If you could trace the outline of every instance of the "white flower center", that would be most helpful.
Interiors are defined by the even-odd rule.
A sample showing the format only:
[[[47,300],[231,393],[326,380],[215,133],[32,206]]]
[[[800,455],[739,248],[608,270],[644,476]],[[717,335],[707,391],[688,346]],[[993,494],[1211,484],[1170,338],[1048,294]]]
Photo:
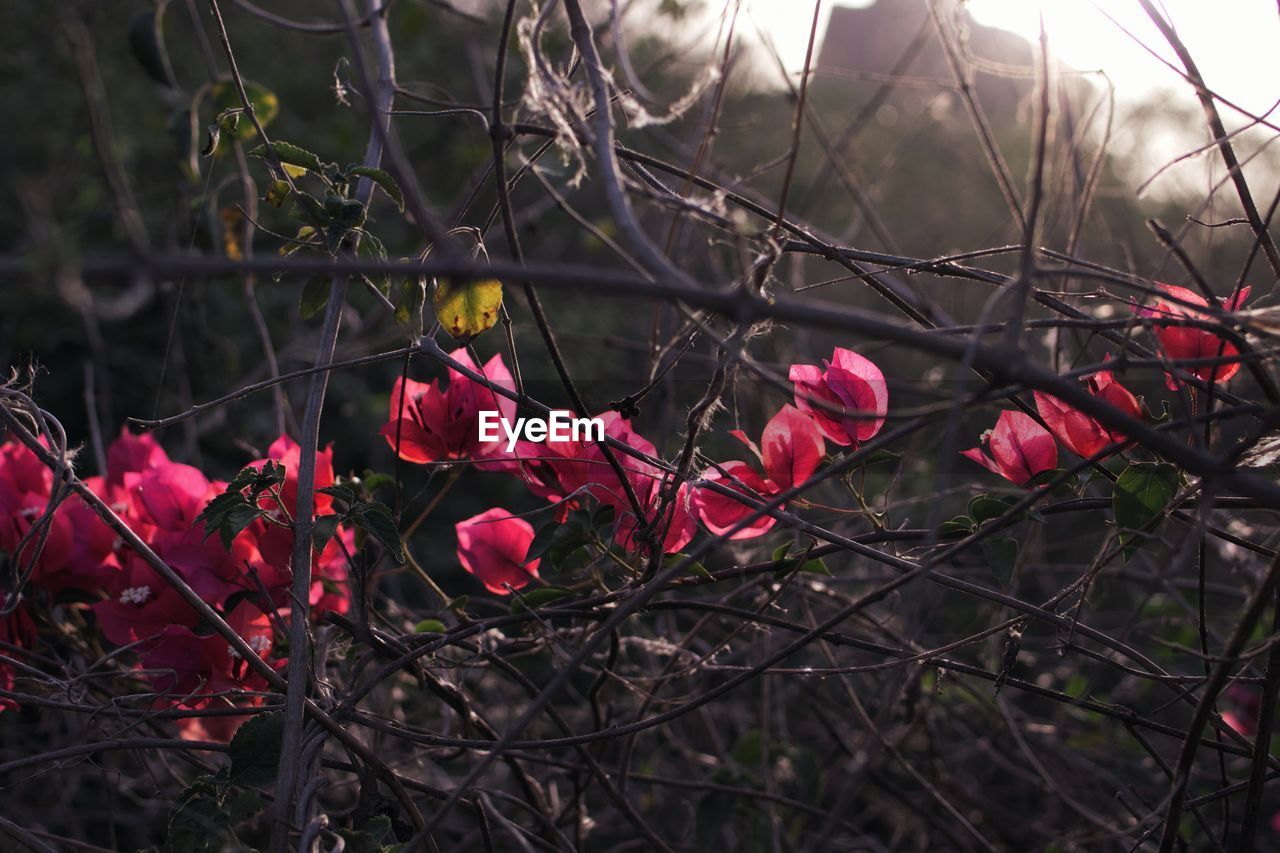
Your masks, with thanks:
[[[140,605],[146,602],[152,595],[150,587],[145,585],[125,589],[119,596],[119,601],[123,604],[135,604]]]
[[[245,639],[246,644],[257,653],[260,654],[269,648],[271,642],[269,637],[262,635],[256,635]],[[240,653],[233,647],[229,645],[228,650],[231,656],[237,658],[241,657]]]

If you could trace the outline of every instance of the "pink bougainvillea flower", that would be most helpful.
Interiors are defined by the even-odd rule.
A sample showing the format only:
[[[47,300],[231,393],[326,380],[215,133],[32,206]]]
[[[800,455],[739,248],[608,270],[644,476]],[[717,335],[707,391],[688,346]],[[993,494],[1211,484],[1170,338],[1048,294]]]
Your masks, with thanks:
[[[1241,735],[1251,738],[1257,731],[1262,700],[1258,694],[1240,685],[1232,685],[1224,694],[1226,709],[1220,714],[1224,723]]]
[[[251,566],[276,607],[283,610],[289,608],[292,577],[291,564],[294,538],[291,530],[257,520],[236,543],[237,547],[246,538],[254,546],[242,559],[242,563]],[[321,621],[327,609],[342,614],[349,611],[347,554],[356,552],[353,530],[347,526],[340,526],[321,552],[313,552],[312,583],[310,594],[313,620]],[[250,578],[241,575],[239,582],[243,590],[257,592],[259,587]]]
[[[91,592],[103,589],[119,569],[120,539],[77,494],[66,499],[54,515],[30,581],[35,587],[56,593],[69,589]],[[29,542],[22,555],[13,554],[23,536],[44,513],[52,488],[52,474],[27,447],[15,442],[0,444],[0,551],[7,551],[24,565],[34,543]],[[172,464],[151,436],[135,436],[124,430],[107,451],[108,470],[105,476],[88,477],[85,484],[137,533],[147,538],[154,532],[155,523],[142,501],[140,492],[125,485],[126,479],[137,488],[144,472],[155,466]]]
[[[7,552],[14,565],[25,570],[37,553],[38,533],[23,543],[24,538],[35,524],[44,516],[48,507],[53,483],[52,473],[27,446],[15,442],[0,443],[0,552]],[[73,549],[73,534],[64,513],[57,511],[49,522],[43,545],[33,569],[38,582],[65,569]],[[16,553],[21,544],[22,553]]]
[[[197,612],[162,578],[140,557],[130,552],[125,555],[123,565],[106,586],[107,599],[92,605],[100,630],[113,643],[122,645],[159,636],[170,626],[195,627],[200,619]]]
[[[457,556],[464,569],[478,578],[489,591],[499,594],[510,594],[505,585],[518,589],[528,585],[532,578],[538,577],[539,558],[524,564],[525,558],[534,537],[533,527],[526,521],[515,517],[505,509],[494,508],[458,523],[455,528],[458,542]]]
[[[786,404],[765,426],[759,447],[738,429],[731,433],[750,448],[762,464],[765,476],[761,476],[749,464],[739,461],[726,462],[706,473],[705,479],[756,500],[771,497],[807,480],[817,468],[823,456],[824,444],[819,424],[797,408]],[[752,506],[707,487],[697,488],[694,500],[704,525],[715,535],[730,534],[730,539],[745,539],[762,535],[773,526],[775,519],[765,514],[733,533],[729,532],[756,511]]]
[[[616,447],[612,452],[625,477],[626,486],[595,439],[585,435],[578,440],[549,440],[538,443],[520,441],[506,470],[519,473],[533,493],[559,504],[561,518],[589,497],[614,508],[616,513],[615,537],[625,550],[632,551],[643,546],[643,538],[635,535],[642,526],[636,515],[636,508],[627,493],[627,486],[643,511],[647,524],[651,524],[662,503],[662,493],[665,484],[664,471],[656,465]],[[696,529],[687,487],[682,486],[666,506],[662,547],[665,553],[673,553],[688,543]],[[657,458],[657,449],[616,412],[607,412],[597,417],[603,423],[605,436],[648,457]]]
[[[479,441],[479,417],[481,411],[497,412],[501,418],[514,422],[516,406],[513,401],[451,369],[447,386],[442,392],[436,379],[426,383],[405,379],[397,379],[392,392],[388,421],[380,431],[394,451],[399,441],[399,457],[410,462],[422,464],[449,459],[481,459],[498,454],[502,441],[483,442]],[[500,355],[496,355],[482,368],[476,367],[465,349],[460,348],[449,354],[454,360],[484,376],[495,385],[514,390],[514,382]]]
[[[718,536],[727,534],[754,511],[753,507],[743,502],[705,487],[699,487],[695,493],[695,502],[700,519],[711,533]],[[705,480],[722,485],[755,501],[762,501],[775,492],[772,484],[761,476],[747,463],[739,461],[730,461],[708,471],[704,476]],[[763,515],[730,534],[731,539],[740,540],[761,536],[774,526],[777,520],[768,515]]]
[[[204,474],[194,467],[178,463],[166,462],[151,467],[139,474],[128,474],[125,479],[151,524],[163,531],[182,532],[190,528],[208,503],[221,489],[206,478]]]
[[[1239,354],[1238,349],[1228,341],[1208,330],[1187,326],[1157,325],[1153,331],[1165,355],[1171,360],[1210,358],[1229,358]],[[1159,299],[1151,306],[1140,306],[1137,310],[1140,316],[1156,320],[1165,319],[1210,319],[1211,315],[1192,306],[1209,307],[1208,302],[1200,295],[1188,289],[1172,285],[1157,283],[1161,290],[1173,300]],[[1202,381],[1227,382],[1238,372],[1240,365],[1237,361],[1219,364],[1191,365],[1184,369]],[[1247,286],[1240,289],[1229,299],[1217,298],[1223,311],[1237,311],[1247,300],[1252,289]],[[1175,391],[1180,385],[1174,377],[1166,372],[1166,386]]]
[[[133,435],[127,428],[122,428],[121,433],[107,450],[107,471],[105,475],[106,485],[119,487],[124,485],[124,476],[128,473],[138,473],[170,461],[164,450],[150,434]]]
[[[1096,420],[1057,398],[1039,391],[1033,392],[1037,410],[1053,435],[1068,449],[1077,455],[1086,458],[1093,457],[1108,446],[1124,441],[1125,435],[1121,432],[1108,429]],[[1138,420],[1142,415],[1141,407],[1135,396],[1114,379],[1110,371],[1103,370],[1087,378],[1085,384],[1089,393],[1105,401],[1123,413]]]
[[[266,458],[249,463],[249,467],[259,469],[269,461],[275,461],[284,466],[286,479],[279,491],[290,518],[295,516],[301,449],[297,442],[287,435],[282,433],[270,446]],[[314,514],[328,514],[332,509],[333,498],[329,495],[318,490],[333,485],[335,478],[334,473],[332,443],[321,450],[317,450],[314,477]],[[272,511],[278,507],[274,498],[267,494],[262,496],[259,506]]]
[[[836,347],[830,361],[826,361],[823,368],[813,365],[791,365],[789,376],[795,387],[795,404],[800,410],[809,414],[827,439],[838,445],[855,447],[875,436],[883,425],[888,403],[887,385],[880,369],[868,359],[850,350]]]
[[[519,441],[511,458],[519,461],[507,470],[520,470],[533,493],[553,501],[591,497],[601,502],[621,507],[629,505],[622,482],[597,441],[585,434],[578,440],[547,440],[543,442]],[[597,417],[603,424],[606,437],[633,448],[646,456],[657,457],[656,448],[615,412],[607,412]],[[615,449],[613,453],[634,492],[647,491],[650,482],[661,477],[661,471],[650,463]]]
[[[184,625],[170,625],[142,647],[140,665],[154,689],[178,707],[193,708],[208,707],[215,695],[235,691],[262,689],[266,682],[220,634],[199,635]],[[227,622],[261,658],[267,659],[272,647],[272,630],[269,617],[248,601],[242,601],[227,615]]]
[[[22,648],[31,647],[35,636],[35,627],[25,610],[20,606],[7,616],[0,617],[0,640]],[[0,661],[0,690],[13,692],[15,675],[14,668]],[[19,705],[14,699],[0,694],[0,711],[18,709]],[[2,603],[4,597],[0,597]]]
[[[762,433],[759,453],[766,475],[779,491],[788,489],[807,480],[819,465],[825,449],[820,430],[814,422],[793,406],[785,405],[768,423]]]
[[[979,446],[962,452],[964,456],[1018,485],[1024,485],[1040,472],[1053,469],[1057,464],[1057,446],[1052,435],[1027,414],[1007,409],[1001,413],[995,427],[982,436],[990,451],[989,456]]]
[[[663,553],[677,553],[691,540],[696,532],[696,522],[692,504],[692,490],[686,482],[681,485],[666,507],[660,523],[665,527],[661,544]],[[633,552],[646,546],[645,537],[640,535],[641,527],[633,511],[619,509],[615,529],[615,539],[626,551]],[[662,482],[655,477],[643,482],[636,494],[645,509],[646,522],[652,524],[656,521],[655,517],[661,508],[661,499]]]

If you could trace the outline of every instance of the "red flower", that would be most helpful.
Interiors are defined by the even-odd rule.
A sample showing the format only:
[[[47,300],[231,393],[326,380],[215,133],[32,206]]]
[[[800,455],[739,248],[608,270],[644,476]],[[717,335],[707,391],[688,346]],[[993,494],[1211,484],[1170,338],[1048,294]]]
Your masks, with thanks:
[[[1203,358],[1228,358],[1240,354],[1235,346],[1212,332],[1196,327],[1157,325],[1154,332],[1166,356],[1172,361]],[[1158,299],[1152,307],[1138,307],[1139,316],[1157,319],[1211,319],[1211,315],[1190,306],[1208,307],[1208,303],[1203,297],[1188,289],[1167,284],[1157,283],[1164,292],[1179,302]],[[1205,382],[1226,382],[1238,372],[1240,363],[1231,363],[1190,366],[1185,370]],[[1218,298],[1222,311],[1237,311],[1248,298],[1252,288],[1245,286],[1229,299]],[[1178,389],[1178,381],[1166,372],[1166,385],[1171,390]]]
[[[888,404],[887,386],[881,370],[868,359],[850,350],[835,347],[831,361],[824,362],[825,370],[813,365],[791,365],[789,377],[795,386],[795,402],[797,407],[811,416],[824,436],[835,444],[855,447],[875,436],[882,427]]]
[[[704,476],[706,480],[723,484],[733,490],[756,500],[776,495],[807,480],[820,463],[824,449],[823,437],[816,417],[812,419],[795,407],[786,405],[772,418],[762,433],[762,450],[739,430],[730,433],[747,445],[762,463],[766,477],[762,477],[747,463],[732,460],[719,466],[723,471],[713,469]],[[748,504],[703,486],[696,491],[695,502],[702,521],[713,534],[724,535],[756,511]],[[773,526],[775,519],[766,515],[731,534],[732,540],[759,537]]]
[[[1054,436],[1073,453],[1084,458],[1093,457],[1109,445],[1125,441],[1125,434],[1103,427],[1099,422],[1057,398],[1039,391],[1033,392],[1038,412]],[[1105,370],[1086,378],[1086,387],[1090,394],[1105,401],[1120,411],[1136,419],[1141,419],[1141,407],[1133,394],[1113,379],[1111,372]]]
[[[1027,414],[1018,411],[1006,410],[1001,413],[995,427],[983,435],[983,439],[989,446],[990,456],[978,447],[961,452],[964,456],[1018,485],[1024,485],[1040,472],[1053,469],[1057,464],[1057,447],[1052,435]]]
[[[501,446],[502,441],[484,442],[479,441],[479,412],[496,410],[501,418],[515,422],[515,402],[451,369],[448,386],[441,392],[435,379],[428,383],[398,378],[392,390],[389,419],[380,432],[395,451],[398,437],[400,458],[410,462],[422,464],[449,459],[477,459],[495,454]],[[476,368],[464,347],[449,354],[455,361],[480,373],[496,385],[514,390],[514,382],[500,355],[495,355],[482,369]]]
[[[537,578],[539,558],[523,564],[534,535],[532,527],[527,521],[513,516],[505,509],[493,508],[456,524],[456,529],[458,543],[457,556],[464,569],[478,578],[489,591],[499,594],[508,594],[505,584],[517,589],[526,586],[532,578]]]

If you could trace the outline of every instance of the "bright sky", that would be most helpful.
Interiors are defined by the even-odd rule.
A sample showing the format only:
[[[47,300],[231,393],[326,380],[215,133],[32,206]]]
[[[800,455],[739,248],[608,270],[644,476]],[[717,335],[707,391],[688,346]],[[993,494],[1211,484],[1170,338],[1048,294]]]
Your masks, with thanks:
[[[1035,40],[1039,35],[1039,12],[1043,10],[1052,51],[1064,62],[1080,70],[1103,69],[1111,76],[1122,99],[1133,100],[1148,94],[1153,89],[1178,85],[1180,78],[1125,33],[1107,15],[1170,60],[1172,53],[1135,0],[969,0],[969,9],[979,22],[1016,32]],[[1274,0],[1158,0],[1199,65],[1208,85],[1255,114],[1268,111],[1280,95],[1274,58],[1280,39],[1280,13]],[[813,9],[811,0],[748,0],[752,18],[770,32],[791,69],[802,69]],[[831,5],[868,6],[872,0],[824,1],[818,35],[822,35]],[[1226,109],[1223,118],[1233,118]]]
[[[1180,75],[1144,46],[1181,68],[1169,46],[1136,0],[968,0],[968,9],[980,23],[1016,32],[1033,41],[1039,39],[1039,17],[1042,11],[1053,54],[1065,64],[1081,71],[1104,70],[1117,89],[1117,123],[1111,151],[1129,159],[1135,182],[1160,173],[1145,191],[1157,195],[1179,188],[1201,187],[1210,179],[1204,171],[1219,166],[1216,158],[1193,158],[1163,171],[1162,167],[1207,141],[1207,129],[1198,121],[1188,126],[1171,117],[1163,126],[1147,125],[1147,134],[1137,137],[1124,120],[1126,106],[1164,96],[1200,115],[1193,92]],[[1273,56],[1280,45],[1280,10],[1274,0],[1153,0],[1178,31],[1210,88],[1250,113],[1280,124],[1280,79]],[[813,0],[747,0],[749,30],[765,29],[794,74],[802,70],[812,18]],[[1273,182],[1280,173],[1275,151],[1268,150],[1273,133],[1266,129],[1238,139],[1236,147],[1254,181],[1264,175]],[[869,6],[873,0],[823,0],[818,32],[821,39],[832,5]],[[1229,131],[1247,125],[1251,120],[1221,103],[1219,111]],[[1261,145],[1267,157],[1255,160],[1249,155]],[[1221,179],[1220,168],[1211,180]]]

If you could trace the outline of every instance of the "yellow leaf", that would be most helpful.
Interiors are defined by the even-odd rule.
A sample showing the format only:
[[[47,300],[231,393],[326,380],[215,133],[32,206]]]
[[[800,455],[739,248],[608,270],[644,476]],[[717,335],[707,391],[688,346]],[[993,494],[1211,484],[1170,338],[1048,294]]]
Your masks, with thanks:
[[[295,242],[287,243],[278,250],[279,256],[288,256],[298,251],[316,232],[312,226],[302,226],[298,231],[294,239]]]
[[[267,202],[278,208],[283,204],[291,191],[291,188],[287,182],[280,180],[274,180],[269,184],[265,198]]]
[[[454,338],[465,341],[489,329],[496,323],[502,303],[502,283],[495,279],[456,283],[441,278],[435,291],[434,302],[437,319]]]
[[[220,213],[223,229],[224,252],[227,258],[234,261],[243,260],[243,253],[241,247],[241,231],[243,220],[243,213],[237,206],[228,206],[221,209]]]
[[[305,167],[295,165],[287,163],[281,163],[285,171],[291,178],[295,179],[300,178],[306,175],[308,171]]]

